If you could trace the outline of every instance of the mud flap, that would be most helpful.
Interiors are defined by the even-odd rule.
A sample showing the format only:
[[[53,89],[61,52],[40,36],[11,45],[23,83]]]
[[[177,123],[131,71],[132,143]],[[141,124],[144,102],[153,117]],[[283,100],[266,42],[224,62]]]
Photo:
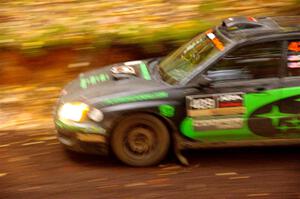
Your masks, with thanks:
[[[189,166],[189,163],[186,157],[182,154],[182,149],[185,147],[182,147],[181,140],[176,133],[174,136],[174,152],[177,158],[182,165]]]
[[[181,152],[181,150],[180,150],[175,147],[174,146],[174,151],[176,156],[180,163],[186,166],[189,166],[189,163],[187,159]]]

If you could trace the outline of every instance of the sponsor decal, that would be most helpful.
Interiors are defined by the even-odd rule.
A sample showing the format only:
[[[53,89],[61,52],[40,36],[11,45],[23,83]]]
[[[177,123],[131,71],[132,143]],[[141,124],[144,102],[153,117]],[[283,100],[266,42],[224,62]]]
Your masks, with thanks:
[[[221,95],[218,99],[218,104],[219,108],[228,107],[239,107],[243,106],[243,99],[241,95],[242,94],[227,94],[225,95]]]
[[[193,126],[196,130],[200,130],[204,131],[207,130],[230,129],[238,129],[243,127],[243,115],[245,112],[245,108],[243,105],[243,93],[226,93],[210,95],[195,95],[186,97],[187,105],[187,115],[193,119]]]
[[[244,119],[239,116],[235,117],[225,118],[221,118],[203,119],[198,119],[193,121],[193,125],[195,129],[195,130],[202,131],[210,130],[214,130],[221,129],[219,130],[226,129],[238,129],[243,127],[243,125]]]
[[[207,109],[211,109],[216,108],[216,103],[214,99],[212,98],[206,97],[208,98],[194,98],[190,100],[189,104],[192,109],[202,109],[200,110]]]
[[[239,106],[242,110],[243,108],[243,93],[223,93],[225,94],[205,95],[198,95],[188,96],[186,97],[187,103],[187,110],[191,112],[195,111],[197,110],[200,114],[199,110],[203,110],[205,113],[209,109],[234,108],[235,109],[226,109],[229,110],[238,110]],[[221,112],[226,115],[226,112],[220,110],[220,113]]]
[[[105,100],[102,102],[106,105],[112,105],[116,104],[127,103],[139,101],[144,101],[148,100],[159,99],[168,97],[168,93],[167,92],[159,91],[160,92],[146,93],[135,95],[128,96],[115,98]]]
[[[83,77],[80,78],[80,87],[83,89],[85,89],[92,85],[95,85],[101,82],[104,82],[109,80],[110,78],[108,74],[100,73],[102,74],[92,75],[90,76],[85,78]]]

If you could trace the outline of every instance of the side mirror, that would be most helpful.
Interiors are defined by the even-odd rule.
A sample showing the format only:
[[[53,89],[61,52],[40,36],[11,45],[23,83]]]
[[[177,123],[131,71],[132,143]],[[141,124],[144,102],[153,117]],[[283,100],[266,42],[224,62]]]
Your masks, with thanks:
[[[211,84],[212,80],[213,79],[210,79],[207,75],[201,74],[199,78],[198,79],[197,84],[201,86],[209,86]]]

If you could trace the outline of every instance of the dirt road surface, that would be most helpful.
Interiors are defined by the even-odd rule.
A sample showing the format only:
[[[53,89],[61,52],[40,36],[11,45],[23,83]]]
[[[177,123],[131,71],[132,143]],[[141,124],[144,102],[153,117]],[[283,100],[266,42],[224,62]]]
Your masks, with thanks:
[[[300,146],[282,147],[275,147],[220,149],[206,149],[185,152],[191,164],[187,167],[181,166],[171,154],[161,165],[148,168],[134,168],[124,165],[111,156],[95,156],[79,154],[66,153],[57,141],[51,116],[54,105],[61,88],[69,79],[61,77],[50,82],[46,77],[45,81],[8,84],[2,84],[0,90],[0,198],[73,198],[137,198],[141,199],[148,198],[263,198],[300,198]]]

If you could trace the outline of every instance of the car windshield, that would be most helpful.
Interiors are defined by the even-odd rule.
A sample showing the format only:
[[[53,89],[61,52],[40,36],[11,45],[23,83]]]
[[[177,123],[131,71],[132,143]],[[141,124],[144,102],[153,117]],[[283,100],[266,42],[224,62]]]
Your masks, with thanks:
[[[196,68],[213,56],[221,51],[223,52],[225,43],[217,35],[213,30],[209,30],[197,36],[187,43],[173,52],[162,60],[159,65],[159,72],[162,79],[166,82],[170,84],[176,84],[192,73]]]

